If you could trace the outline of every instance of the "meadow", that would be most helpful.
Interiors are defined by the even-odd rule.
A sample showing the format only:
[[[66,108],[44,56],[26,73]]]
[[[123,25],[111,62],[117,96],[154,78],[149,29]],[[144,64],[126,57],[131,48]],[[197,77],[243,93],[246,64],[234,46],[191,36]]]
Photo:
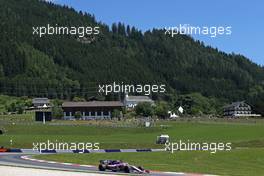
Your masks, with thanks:
[[[43,159],[96,165],[100,159],[121,159],[136,165],[141,165],[152,170],[187,172],[227,175],[264,175],[264,122],[260,120],[247,123],[244,121],[211,121],[183,120],[181,121],[158,121],[154,126],[149,128],[132,126],[128,127],[122,127],[121,122],[98,121],[98,122],[69,121],[65,122],[61,121],[56,121],[45,124],[31,122],[29,123],[14,123],[0,124],[5,129],[6,133],[0,136],[0,146],[16,148],[32,148],[32,142],[46,142],[46,140],[64,142],[85,142],[100,143],[100,149],[116,149],[135,148],[139,149],[148,148],[164,148],[164,145],[155,144],[156,137],[161,134],[168,134],[172,142],[182,141],[203,142],[232,142],[232,151],[217,151],[214,155],[208,151],[181,151],[173,153],[165,152],[155,152],[125,153],[81,154],[40,155],[35,157]]]

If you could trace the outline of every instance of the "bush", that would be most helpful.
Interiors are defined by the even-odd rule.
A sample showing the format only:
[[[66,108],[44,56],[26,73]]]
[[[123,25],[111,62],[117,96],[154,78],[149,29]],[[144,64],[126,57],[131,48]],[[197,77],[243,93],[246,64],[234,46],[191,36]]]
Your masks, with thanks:
[[[155,113],[152,112],[154,111],[152,106],[151,103],[145,102],[141,103],[140,103],[135,107],[135,111],[137,115],[140,115],[146,117],[151,116]]]
[[[52,117],[55,119],[62,119],[63,117],[63,109],[62,108],[57,106],[53,106],[52,109]]]
[[[25,103],[22,101],[15,101],[17,102],[12,102],[11,104],[6,106],[7,111],[10,112],[14,112],[20,114],[22,114],[24,111],[25,107]]]
[[[114,109],[112,113],[112,117],[115,118],[120,118],[120,111],[118,109]]]
[[[77,119],[77,120],[81,118],[82,117],[82,113],[79,111],[75,112],[75,116],[74,114],[75,119]]]
[[[75,96],[72,101],[77,102],[82,102],[86,101],[85,98],[81,97]]]
[[[162,102],[158,102],[156,105],[155,110],[155,115],[156,115],[160,118],[161,118],[165,119],[168,115],[169,107],[167,103],[168,102],[160,101]]]

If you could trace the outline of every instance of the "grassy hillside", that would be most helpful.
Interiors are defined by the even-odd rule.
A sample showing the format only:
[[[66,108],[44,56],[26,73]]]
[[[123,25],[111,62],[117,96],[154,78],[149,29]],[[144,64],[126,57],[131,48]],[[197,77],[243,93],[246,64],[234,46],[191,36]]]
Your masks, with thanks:
[[[203,42],[195,40],[189,36],[183,35],[176,35],[172,37],[165,35],[163,30],[152,29],[143,33],[134,27],[117,22],[110,27],[96,20],[94,16],[87,13],[78,12],[71,8],[37,0],[26,0],[22,1],[11,0],[7,1],[0,1],[0,27],[2,31],[0,35],[0,93],[16,96],[37,96],[64,99],[73,99],[76,95],[87,99],[92,96],[103,96],[98,93],[98,84],[118,82],[125,84],[166,84],[166,93],[155,93],[151,95],[154,100],[166,100],[173,106],[179,104],[178,99],[183,94],[195,104],[205,102],[204,105],[196,105],[201,107],[208,103],[215,107],[210,111],[196,110],[205,113],[219,111],[219,107],[232,101],[238,101],[247,100],[253,107],[256,112],[264,114],[263,106],[264,102],[264,69],[243,56],[234,54],[227,54],[209,46],[205,46]],[[33,34],[33,27],[42,26],[48,26],[60,26],[73,27],[86,26],[99,27],[100,35],[87,35],[85,39],[76,35],[45,35],[41,37]],[[119,95],[114,94],[103,97],[109,100],[118,99]]]
[[[110,27],[102,23],[97,22],[93,16],[87,13],[77,12],[74,9],[36,0],[19,1],[0,1],[0,26],[1,30],[0,37],[1,41],[0,62],[0,93],[15,95],[47,96],[55,98],[71,98],[76,95],[85,96],[97,95],[96,88],[99,83],[111,82],[115,81],[127,83],[162,83],[167,85],[167,96],[172,97],[178,94],[198,92],[207,97],[214,97],[228,101],[245,99],[254,102],[258,99],[262,102],[264,74],[264,69],[243,56],[232,54],[227,54],[206,46],[201,42],[184,35],[178,35],[173,38],[166,36],[162,30],[153,30],[143,33],[133,27],[118,23]],[[40,37],[32,34],[32,27],[41,26],[48,26],[46,24],[64,26],[99,26],[101,34],[94,37],[93,41],[89,43],[79,42],[78,36],[60,35],[47,35]],[[155,95],[155,99],[159,97],[165,99],[164,95]]]

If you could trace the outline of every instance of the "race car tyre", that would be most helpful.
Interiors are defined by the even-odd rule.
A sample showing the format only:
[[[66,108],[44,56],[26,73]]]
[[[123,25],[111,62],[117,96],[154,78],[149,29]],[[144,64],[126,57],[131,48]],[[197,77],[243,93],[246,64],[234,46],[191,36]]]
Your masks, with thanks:
[[[100,164],[98,167],[99,171],[105,171],[105,168]]]
[[[126,173],[130,173],[130,170],[128,166],[125,166],[124,169],[125,174]]]
[[[140,166],[138,166],[138,170],[139,168],[142,172],[144,169]]]

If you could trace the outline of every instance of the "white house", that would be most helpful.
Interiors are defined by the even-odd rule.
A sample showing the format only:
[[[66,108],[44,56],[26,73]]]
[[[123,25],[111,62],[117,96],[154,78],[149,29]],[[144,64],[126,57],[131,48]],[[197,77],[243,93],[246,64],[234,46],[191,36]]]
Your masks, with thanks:
[[[150,102],[148,103],[154,104],[154,102],[150,97],[146,96],[129,96],[127,93],[124,99],[124,104],[126,108],[134,108],[139,103],[146,102]]]
[[[243,101],[239,101],[241,102],[234,102],[231,104],[224,107],[224,111],[223,115],[226,117],[259,117],[262,116],[258,114],[254,114],[253,115],[252,110],[251,106]]]
[[[37,108],[42,107],[46,108],[50,106],[50,102],[48,98],[33,98],[32,102],[33,106]]]

